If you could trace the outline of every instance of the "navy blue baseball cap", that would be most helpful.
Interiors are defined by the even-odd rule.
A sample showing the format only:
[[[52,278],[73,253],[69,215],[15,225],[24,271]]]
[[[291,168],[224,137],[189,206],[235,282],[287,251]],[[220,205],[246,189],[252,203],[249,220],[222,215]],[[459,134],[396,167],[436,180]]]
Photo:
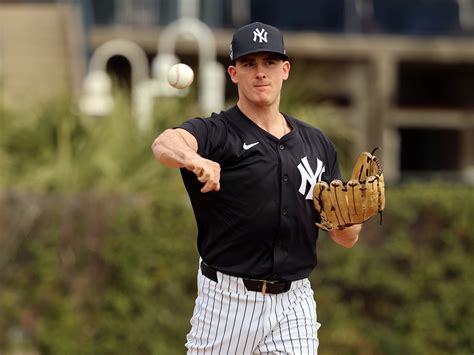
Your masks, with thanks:
[[[287,55],[285,50],[283,36],[280,30],[275,27],[259,22],[254,22],[237,29],[234,33],[230,47],[230,59],[234,62],[239,58],[245,55],[261,52],[270,52],[279,54],[283,59],[288,60],[289,58]]]

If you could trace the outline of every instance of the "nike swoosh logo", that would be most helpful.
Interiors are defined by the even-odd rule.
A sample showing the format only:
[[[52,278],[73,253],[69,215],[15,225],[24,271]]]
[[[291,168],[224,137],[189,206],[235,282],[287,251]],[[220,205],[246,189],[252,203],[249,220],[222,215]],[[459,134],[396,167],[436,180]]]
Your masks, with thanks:
[[[243,148],[245,150],[247,150],[257,145],[258,144],[260,143],[258,142],[250,144],[246,144],[244,141]]]

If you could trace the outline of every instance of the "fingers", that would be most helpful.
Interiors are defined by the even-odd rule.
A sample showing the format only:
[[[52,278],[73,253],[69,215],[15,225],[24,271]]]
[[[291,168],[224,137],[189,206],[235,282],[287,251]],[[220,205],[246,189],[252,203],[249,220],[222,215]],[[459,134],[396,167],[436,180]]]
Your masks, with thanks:
[[[220,191],[220,165],[212,161],[204,159],[202,162],[204,164],[194,166],[191,170],[197,177],[200,182],[204,183],[204,185],[200,191],[204,193],[212,191]]]
[[[200,191],[204,193],[211,191],[219,191],[220,189],[220,183],[218,182],[213,182],[207,181],[209,182],[206,182],[202,189]]]

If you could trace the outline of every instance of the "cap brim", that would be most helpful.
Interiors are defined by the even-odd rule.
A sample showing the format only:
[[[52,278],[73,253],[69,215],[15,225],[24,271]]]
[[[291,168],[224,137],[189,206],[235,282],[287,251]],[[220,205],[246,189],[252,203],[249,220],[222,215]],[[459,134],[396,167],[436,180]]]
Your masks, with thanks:
[[[286,54],[282,54],[281,52],[268,49],[267,49],[255,48],[257,49],[252,49],[239,54],[239,56],[234,58],[233,57],[233,62],[242,57],[250,54],[259,53],[265,53],[265,52],[269,53],[273,53],[277,54],[283,58],[281,59],[289,60],[289,58]]]

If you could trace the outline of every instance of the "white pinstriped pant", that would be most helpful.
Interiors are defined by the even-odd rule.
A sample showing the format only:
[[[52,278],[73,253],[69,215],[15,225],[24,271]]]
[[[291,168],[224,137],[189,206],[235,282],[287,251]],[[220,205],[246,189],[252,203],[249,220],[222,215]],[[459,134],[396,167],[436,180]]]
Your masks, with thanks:
[[[288,292],[279,294],[263,294],[259,292],[247,291],[243,283],[242,279],[217,272],[218,282],[213,281],[203,276],[199,268],[197,279],[198,283],[198,293],[191,322],[191,330],[187,337],[187,354],[218,355],[288,354],[309,355],[316,355],[319,343],[317,333],[320,325],[317,321],[316,305],[309,279],[304,279],[293,282]]]

